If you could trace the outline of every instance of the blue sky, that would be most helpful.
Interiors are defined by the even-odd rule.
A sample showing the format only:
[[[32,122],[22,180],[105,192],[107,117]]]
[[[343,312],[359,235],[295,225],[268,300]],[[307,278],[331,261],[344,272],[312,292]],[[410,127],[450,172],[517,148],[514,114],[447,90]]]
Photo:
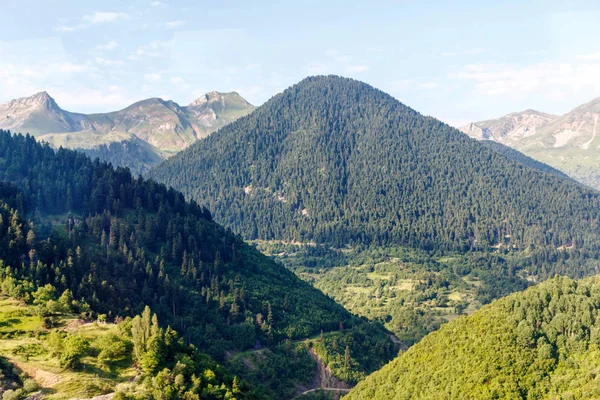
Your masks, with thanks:
[[[46,90],[68,111],[103,112],[119,109],[143,98],[159,96],[185,105],[208,90],[237,91],[254,104],[259,105],[287,87],[310,75],[331,73],[356,78],[384,90],[411,107],[455,125],[529,108],[559,114],[600,95],[600,8],[599,1],[311,1],[151,1],[59,1],[23,0],[3,2],[0,29],[0,102]]]

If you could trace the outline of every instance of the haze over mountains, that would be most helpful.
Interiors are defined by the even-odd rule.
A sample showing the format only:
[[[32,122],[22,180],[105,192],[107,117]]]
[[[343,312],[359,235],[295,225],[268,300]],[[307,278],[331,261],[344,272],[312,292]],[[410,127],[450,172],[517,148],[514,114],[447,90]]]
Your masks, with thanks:
[[[474,138],[481,140],[492,140],[509,146],[537,160],[550,165],[564,172],[573,178],[596,189],[600,189],[600,134],[598,124],[598,120],[600,116],[600,97],[580,106],[561,116],[547,114],[532,110],[528,110],[518,113],[512,113],[497,119],[477,122],[469,124],[461,128],[463,132]]]
[[[156,98],[152,98],[140,101],[120,111],[100,114],[84,114],[74,113],[61,109],[53,98],[47,92],[41,92],[28,97],[16,99],[0,105],[0,129],[5,129],[32,134],[39,140],[46,141],[56,148],[63,147],[82,150],[118,165],[130,167],[134,172],[143,172],[163,159],[185,148],[197,140],[205,137],[226,124],[252,111],[254,107],[235,92],[226,93],[212,92],[205,94],[186,106],[181,106],[174,102]]]

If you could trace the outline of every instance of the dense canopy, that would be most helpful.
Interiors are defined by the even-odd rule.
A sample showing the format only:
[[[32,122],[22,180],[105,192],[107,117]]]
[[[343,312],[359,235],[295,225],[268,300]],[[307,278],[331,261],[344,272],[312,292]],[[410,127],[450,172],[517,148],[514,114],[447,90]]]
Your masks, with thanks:
[[[600,194],[551,173],[546,173],[493,151],[451,127],[433,118],[423,116],[390,96],[364,83],[334,76],[319,76],[306,79],[274,97],[250,115],[240,119],[168,160],[151,171],[152,177],[183,192],[186,196],[208,206],[216,220],[247,238],[311,241],[340,245],[355,243],[383,245],[400,244],[430,249],[487,249],[493,246],[528,248],[571,246],[597,248],[599,242]]]
[[[481,309],[471,316],[454,320],[428,336],[395,360],[357,385],[347,399],[471,399],[588,399],[600,397],[600,389],[596,372],[600,366],[600,278],[595,277],[580,281],[559,277],[499,300]]]

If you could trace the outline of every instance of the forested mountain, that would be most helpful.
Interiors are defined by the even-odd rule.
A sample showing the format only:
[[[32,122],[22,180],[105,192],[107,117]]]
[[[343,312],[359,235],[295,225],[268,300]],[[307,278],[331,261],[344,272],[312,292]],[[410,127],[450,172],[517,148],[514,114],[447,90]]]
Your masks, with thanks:
[[[566,247],[597,252],[599,243],[600,195],[554,175],[538,171],[495,152],[435,119],[423,116],[388,95],[362,82],[334,76],[319,76],[305,79],[270,100],[250,115],[240,119],[168,160],[151,171],[152,177],[173,187],[210,208],[216,220],[249,239],[275,239],[343,245],[355,243],[380,245],[401,244],[432,250],[454,249],[459,250],[500,248],[556,251]]]
[[[133,178],[128,170],[111,166],[74,151],[61,149],[56,152],[47,145],[40,144],[31,136],[14,135],[0,130],[0,182],[8,182],[0,187],[3,201],[11,207],[1,209],[0,230],[0,256],[4,263],[2,279],[8,283],[7,295],[26,300],[39,287],[50,283],[59,294],[68,289],[80,303],[89,305],[90,313],[106,314],[109,320],[117,316],[135,315],[148,304],[162,322],[178,330],[184,339],[219,360],[224,360],[226,352],[245,350],[266,345],[272,347],[284,340],[302,339],[313,335],[346,329],[350,332],[364,324],[333,301],[245,243],[237,236],[213,222],[209,211],[193,202],[186,202],[182,194],[152,181]],[[356,371],[369,372],[394,356],[397,349],[381,328],[374,325],[372,334],[364,338],[370,349],[377,342],[376,352],[371,352],[362,365],[356,365]],[[274,377],[278,385],[265,388],[264,398],[281,398],[289,389],[291,376]],[[293,359],[284,354],[277,357],[293,364]],[[266,385],[266,378],[258,379],[260,385]],[[287,365],[293,377],[295,367]],[[358,341],[353,344],[359,350],[362,344]]]
[[[577,180],[596,189],[600,189],[599,151],[600,139],[598,121],[600,114],[600,98],[596,98],[575,108],[560,117],[529,110],[519,113],[514,113],[495,119],[472,123],[460,128],[463,132],[477,139],[484,139],[503,143],[541,162],[546,163],[560,170]]]
[[[513,160],[532,168],[537,169],[543,172],[553,174],[564,179],[569,179],[568,175],[550,166],[525,155],[518,151],[499,142],[489,140],[485,140],[480,143],[509,159]]]
[[[117,166],[126,166],[136,173],[142,173],[165,158],[190,145],[198,139],[203,138],[230,122],[250,112],[255,108],[236,92],[224,93],[214,91],[205,94],[186,106],[181,106],[174,102],[156,98],[142,100],[120,111],[97,114],[84,114],[74,113],[61,109],[53,98],[45,92],[36,93],[32,96],[13,100],[0,106],[0,128],[31,134],[57,148],[62,147],[74,149],[81,149],[89,154],[110,162]]]
[[[429,335],[396,359],[358,385],[346,398],[350,400],[357,399],[554,399],[594,399],[600,397],[596,371],[600,366],[600,279],[596,277],[578,281],[560,277],[545,282],[527,290],[496,301],[468,317],[462,317],[449,323],[436,332]]]

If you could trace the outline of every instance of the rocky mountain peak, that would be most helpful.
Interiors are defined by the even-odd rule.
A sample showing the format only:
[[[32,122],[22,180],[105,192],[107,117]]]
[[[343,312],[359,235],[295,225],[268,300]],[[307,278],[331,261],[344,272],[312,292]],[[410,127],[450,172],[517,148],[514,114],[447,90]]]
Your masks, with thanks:
[[[4,108],[45,108],[49,109],[54,108],[58,108],[58,106],[54,99],[45,91],[41,91],[32,95],[33,96],[19,98],[12,100],[9,102],[4,104]]]
[[[239,103],[247,106],[251,105],[236,92],[230,92],[224,93],[222,92],[212,91],[204,94],[189,104],[188,107],[200,107],[208,104],[215,103],[219,103],[223,104],[228,103]]]

